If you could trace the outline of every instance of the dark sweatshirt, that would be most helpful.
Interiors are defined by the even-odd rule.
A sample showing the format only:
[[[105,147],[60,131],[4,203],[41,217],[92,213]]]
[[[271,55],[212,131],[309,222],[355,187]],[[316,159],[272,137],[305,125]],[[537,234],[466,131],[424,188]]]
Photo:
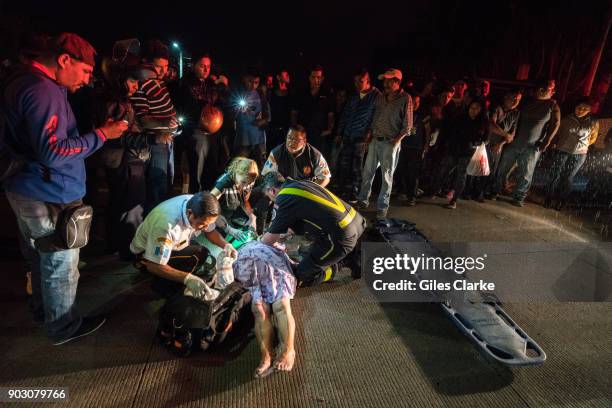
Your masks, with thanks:
[[[467,113],[463,113],[456,119],[451,127],[450,137],[448,141],[449,153],[456,157],[464,157],[471,156],[479,145],[488,140],[488,121],[485,115],[479,115],[474,119],[470,118]]]

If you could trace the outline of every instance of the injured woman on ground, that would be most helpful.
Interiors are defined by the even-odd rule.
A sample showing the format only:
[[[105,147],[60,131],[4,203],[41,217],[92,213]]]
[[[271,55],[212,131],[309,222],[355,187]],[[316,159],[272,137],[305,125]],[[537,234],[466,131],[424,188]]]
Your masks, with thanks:
[[[255,377],[262,378],[276,371],[291,371],[295,360],[294,342],[295,338],[295,322],[290,305],[290,300],[294,297],[297,281],[292,272],[292,262],[282,248],[267,245],[257,241],[252,241],[240,248],[237,258],[233,265],[235,279],[242,283],[250,292],[252,296],[252,308],[255,318],[255,327],[256,337],[262,354],[260,363],[255,372]],[[279,337],[279,345],[273,359],[272,350],[273,346],[275,329],[271,321],[271,314],[275,315]]]

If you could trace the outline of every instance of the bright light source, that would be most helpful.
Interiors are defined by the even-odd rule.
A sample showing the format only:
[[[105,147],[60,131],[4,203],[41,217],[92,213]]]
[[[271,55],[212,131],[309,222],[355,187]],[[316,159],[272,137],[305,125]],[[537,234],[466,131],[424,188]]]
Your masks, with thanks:
[[[246,100],[242,99],[240,99],[239,102],[238,101],[240,107],[245,107],[247,103],[246,104]]]
[[[183,123],[185,119],[184,116],[178,116],[178,121],[181,123]]]
[[[173,41],[172,46],[178,49],[179,48],[180,48],[179,44],[176,42],[174,42]]]

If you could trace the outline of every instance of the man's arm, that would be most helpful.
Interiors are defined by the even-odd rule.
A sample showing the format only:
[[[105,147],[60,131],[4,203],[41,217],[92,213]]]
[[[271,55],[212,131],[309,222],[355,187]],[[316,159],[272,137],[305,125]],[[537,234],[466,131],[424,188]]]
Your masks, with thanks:
[[[326,187],[330,182],[330,178],[328,177],[324,178],[318,178],[314,180],[314,181],[322,187]]]
[[[497,109],[496,109],[491,116],[490,121],[490,131],[493,133],[498,135],[502,137],[507,141],[505,142],[509,142],[512,136],[510,133],[504,131],[497,123],[499,113]]]
[[[209,232],[205,232],[206,238],[213,244],[221,248],[225,248],[225,246],[229,244],[228,243],[217,230],[214,230]]]
[[[314,170],[314,176],[315,176],[313,181],[323,187],[325,187],[329,184],[331,177],[331,173],[328,165],[325,159],[321,153],[319,160]]]
[[[400,133],[397,137],[391,141],[396,145],[400,143],[404,137],[408,136],[412,133],[414,125],[413,122],[413,106],[412,97],[407,94],[406,99],[405,111],[403,116],[403,120],[402,127]]]
[[[130,103],[131,102],[135,112],[136,116],[140,118],[147,116],[150,108],[149,101],[147,96],[142,90],[138,90],[130,99]]]
[[[22,95],[21,104],[23,111],[23,119],[30,145],[34,149],[37,160],[47,167],[56,167],[75,160],[83,159],[89,156],[102,146],[107,138],[105,131],[110,139],[118,136],[106,126],[83,135],[79,135],[77,129],[71,129],[71,134],[68,134],[67,102],[64,103],[64,96],[54,89],[38,88],[31,88]],[[124,125],[123,130],[127,129],[127,125]]]
[[[172,267],[168,265],[163,265],[144,259],[140,260],[146,267],[149,272],[156,276],[176,282],[183,283],[188,273],[179,270]]]
[[[268,174],[266,173],[274,172],[278,172],[278,166],[274,156],[272,152],[271,151],[262,169],[261,174],[262,176]]]
[[[273,233],[265,232],[261,238],[261,242],[271,246],[275,243],[279,241],[281,234],[277,234]]]
[[[599,134],[599,130],[600,126],[599,125],[599,121],[596,121],[591,132],[589,139],[589,146],[595,143],[597,140]]]
[[[149,261],[143,259],[142,262],[150,273],[159,277],[179,283],[184,284],[189,291],[191,292],[192,296],[199,297],[204,297],[208,294],[212,294],[206,283],[201,278],[190,273],[181,271],[166,265],[157,264],[157,263]]]
[[[543,141],[542,146],[542,151],[546,151],[556,134],[559,128],[560,124],[560,118],[561,116],[559,107],[556,101],[552,110],[552,116],[549,122],[547,129],[546,135]]]

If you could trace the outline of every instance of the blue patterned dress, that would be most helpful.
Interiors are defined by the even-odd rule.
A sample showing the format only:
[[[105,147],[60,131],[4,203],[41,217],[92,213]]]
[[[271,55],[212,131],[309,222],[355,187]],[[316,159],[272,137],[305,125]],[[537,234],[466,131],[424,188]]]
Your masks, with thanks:
[[[251,292],[254,303],[259,302],[270,304],[274,303],[284,298],[293,299],[298,281],[292,274],[291,261],[285,252],[281,250],[257,241],[252,241],[240,248],[237,260],[233,263],[234,277],[240,282]]]

